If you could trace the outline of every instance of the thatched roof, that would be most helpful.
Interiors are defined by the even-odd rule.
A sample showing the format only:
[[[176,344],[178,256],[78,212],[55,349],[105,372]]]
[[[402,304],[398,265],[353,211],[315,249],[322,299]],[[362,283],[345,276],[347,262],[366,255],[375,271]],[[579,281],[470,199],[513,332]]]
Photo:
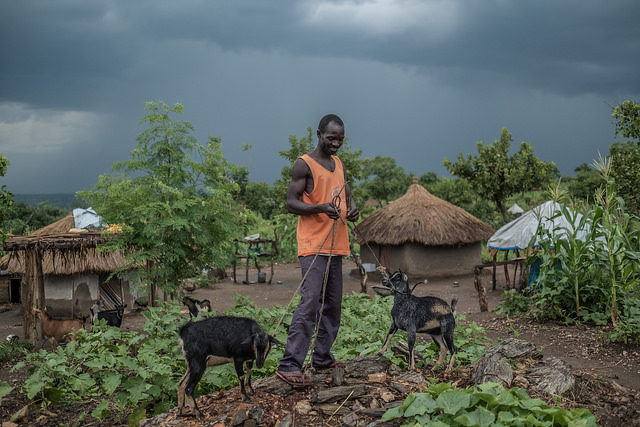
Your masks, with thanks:
[[[0,259],[0,269],[10,271],[14,273],[25,274],[24,259],[24,251],[37,248],[43,252],[42,259],[43,275],[69,275],[87,272],[111,272],[125,264],[124,256],[118,252],[98,252],[95,247],[107,240],[101,233],[97,232],[76,233],[70,232],[75,226],[73,214],[69,215],[26,236],[12,236],[6,244],[4,249],[10,252]]]
[[[360,244],[373,243],[381,245],[399,245],[412,242],[428,246],[452,246],[476,242],[488,239],[496,230],[462,209],[431,194],[414,179],[414,183],[410,186],[405,195],[378,210],[360,223],[356,228],[356,236]]]

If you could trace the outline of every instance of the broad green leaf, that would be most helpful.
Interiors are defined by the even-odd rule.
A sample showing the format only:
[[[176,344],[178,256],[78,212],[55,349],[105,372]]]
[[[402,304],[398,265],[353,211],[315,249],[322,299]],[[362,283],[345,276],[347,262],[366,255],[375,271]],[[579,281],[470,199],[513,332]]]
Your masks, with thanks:
[[[444,392],[440,394],[436,400],[437,407],[443,410],[445,414],[455,415],[460,409],[467,408],[470,406],[470,395],[464,391],[456,390],[450,390]]]
[[[103,374],[102,379],[102,385],[104,390],[107,395],[112,395],[121,383],[121,378],[120,374],[108,371]]]
[[[130,426],[134,427],[138,427],[141,421],[146,418],[146,411],[144,407],[138,407],[134,409],[134,410],[127,418],[128,421]]]
[[[0,403],[2,402],[2,398],[10,393],[13,389],[14,388],[7,383],[3,381],[0,381]]]
[[[101,419],[105,414],[109,405],[109,401],[105,399],[102,399],[100,403],[97,406],[91,413],[93,417]]]
[[[478,427],[490,425],[494,422],[495,416],[493,413],[482,407],[477,407],[474,411],[465,413],[455,418],[455,421],[467,427]]]
[[[404,411],[404,417],[411,417],[417,415],[422,415],[426,413],[432,413],[436,410],[437,406],[435,400],[429,395],[425,393],[415,394],[415,399],[411,403]]]
[[[382,423],[383,422],[387,422],[395,419],[400,418],[403,416],[404,412],[401,406],[397,406],[386,411],[381,418]]]

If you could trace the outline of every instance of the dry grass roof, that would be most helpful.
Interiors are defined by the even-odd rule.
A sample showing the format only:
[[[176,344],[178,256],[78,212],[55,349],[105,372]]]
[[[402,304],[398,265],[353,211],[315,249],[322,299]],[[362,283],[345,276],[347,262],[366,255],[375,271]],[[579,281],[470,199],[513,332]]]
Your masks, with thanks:
[[[454,205],[431,194],[414,179],[414,183],[410,186],[405,195],[378,210],[360,223],[356,228],[356,236],[360,244],[373,243],[380,245],[401,245],[405,243],[416,243],[428,246],[453,246],[472,243],[488,239],[494,233],[494,229],[461,208]]]
[[[11,271],[12,273],[25,274],[24,257],[24,251],[37,248],[43,252],[42,259],[43,275],[69,275],[89,272],[102,273],[111,272],[124,265],[125,261],[124,256],[118,252],[100,252],[95,248],[106,240],[100,232],[70,233],[71,229],[76,226],[71,212],[69,215],[26,236],[11,236],[5,247],[9,253],[0,259],[0,269]]]

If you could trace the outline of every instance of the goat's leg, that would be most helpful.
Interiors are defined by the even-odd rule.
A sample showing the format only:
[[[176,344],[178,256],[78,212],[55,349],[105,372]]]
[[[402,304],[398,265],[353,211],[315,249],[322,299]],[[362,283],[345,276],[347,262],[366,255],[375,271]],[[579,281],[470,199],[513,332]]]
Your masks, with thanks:
[[[454,328],[451,324],[447,324],[445,328],[443,328],[443,337],[447,347],[451,356],[449,363],[446,370],[448,371],[452,369],[454,365],[455,361],[456,348],[454,342]]]
[[[190,375],[190,371],[188,365],[185,373],[179,382],[177,391],[178,407],[179,416],[184,416],[184,401],[186,384],[188,379]]]
[[[196,385],[200,380],[206,368],[206,361],[192,360],[189,364],[188,370],[189,372],[189,376],[186,385],[185,392],[187,396],[187,400],[192,404],[194,413],[198,418],[202,418],[202,414],[198,407],[194,397],[194,393]]]
[[[391,327],[389,331],[384,344],[380,351],[379,350],[378,354],[383,354],[386,350],[394,333],[399,329],[397,327],[394,322]]]
[[[413,371],[415,368],[414,347],[416,338],[416,333],[415,329],[411,328],[407,329],[408,338],[409,360],[409,369]]]
[[[432,337],[436,343],[437,343],[440,350],[440,352],[438,360],[436,364],[436,366],[438,366],[442,365],[444,361],[446,356],[447,348],[443,340],[443,339],[442,335],[433,335]]]
[[[251,384],[251,379],[253,367],[253,360],[249,360],[245,362],[245,366],[247,370],[247,372],[245,376],[245,384],[248,386],[249,390],[249,394],[251,395],[255,394],[255,390],[253,388]]]
[[[243,361],[241,360],[235,359],[234,362],[235,369],[239,380],[242,395],[244,396],[244,401],[246,402],[250,402],[250,399],[245,389],[245,376],[243,368]]]

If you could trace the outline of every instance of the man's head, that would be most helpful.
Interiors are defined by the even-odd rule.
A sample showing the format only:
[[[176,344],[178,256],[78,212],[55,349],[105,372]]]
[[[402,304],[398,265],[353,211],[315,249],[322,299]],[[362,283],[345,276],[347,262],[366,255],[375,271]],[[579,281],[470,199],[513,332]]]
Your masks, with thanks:
[[[321,132],[325,132],[328,124],[331,122],[333,122],[340,126],[344,128],[344,124],[341,118],[338,116],[334,114],[326,114],[320,121],[318,126],[318,130]]]
[[[317,130],[318,144],[319,148],[327,155],[335,155],[344,142],[344,125],[342,120],[336,114],[328,114],[323,117],[320,122]]]

